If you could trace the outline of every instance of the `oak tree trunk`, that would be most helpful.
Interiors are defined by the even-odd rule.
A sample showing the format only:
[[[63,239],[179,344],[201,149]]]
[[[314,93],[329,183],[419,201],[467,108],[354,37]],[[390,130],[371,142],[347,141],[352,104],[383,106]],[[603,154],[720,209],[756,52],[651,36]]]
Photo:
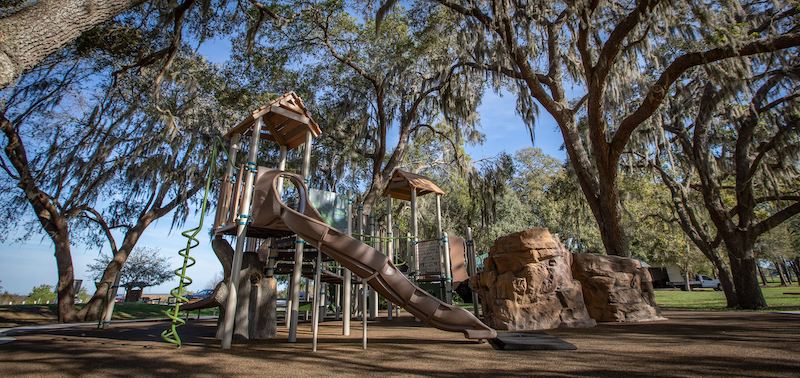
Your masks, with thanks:
[[[735,288],[732,280],[730,271],[724,263],[715,248],[710,251],[702,251],[707,258],[709,259],[716,270],[719,281],[726,298],[726,307],[731,308],[735,308],[738,303]]]
[[[124,11],[144,2],[144,0],[39,0],[15,13],[0,19],[0,89],[4,88],[12,83],[22,74],[39,63],[45,58],[74,40],[82,33],[97,25],[107,21]]]
[[[588,203],[599,229],[602,241],[607,254],[626,257],[631,256],[626,237],[622,225],[621,209],[618,189],[616,185],[617,168],[616,161],[612,164],[601,164],[596,173],[592,170],[586,150],[567,145],[567,151],[571,165],[575,169],[581,189]],[[570,124],[561,128],[563,136],[567,137],[571,126]]]
[[[780,286],[787,286],[787,281],[782,265],[779,261],[780,260],[774,260],[773,263],[778,274],[780,281]]]
[[[732,281],[730,273],[724,265],[722,269],[718,268],[718,278],[722,289],[726,298],[726,307],[731,308],[736,308],[738,301],[737,296],[734,285]]]
[[[758,309],[768,307],[760,289],[757,277],[757,266],[756,259],[752,257],[752,253],[748,255],[741,253],[742,257],[730,256],[731,269],[738,302],[738,307],[746,309]]]
[[[100,283],[92,297],[82,309],[77,314],[78,318],[84,321],[95,320],[105,315],[107,305],[112,307],[117,290],[113,287],[116,281],[117,276],[121,271],[130,254],[144,231],[152,221],[150,215],[145,215],[135,226],[126,232],[122,244],[106,267],[100,279]],[[109,298],[109,292],[114,295]],[[131,291],[127,287],[126,291]]]
[[[616,256],[631,257],[625,234],[622,227],[622,222],[620,208],[618,200],[617,190],[614,186],[613,188],[609,188],[610,192],[606,193],[601,192],[600,216],[596,217],[600,230],[601,238],[607,254]]]
[[[795,277],[797,278],[798,286],[800,286],[800,257],[796,257],[791,263],[793,269],[795,273]]]
[[[762,285],[765,286],[767,286],[767,281],[765,273],[764,275],[763,267],[762,269],[759,265],[757,268],[759,274],[762,281]]]
[[[690,276],[688,270],[689,269],[685,270],[684,271],[684,290],[688,291],[692,291],[692,289],[690,281]]]
[[[58,322],[71,322],[76,320],[76,311],[74,307],[74,269],[72,264],[68,222],[66,218],[48,195],[39,188],[31,172],[26,150],[18,132],[4,114],[0,118],[0,128],[8,141],[4,149],[5,155],[18,174],[16,186],[22,190],[28,203],[33,209],[39,223],[54,244],[54,254],[56,259],[58,278],[57,290],[58,310]]]
[[[59,233],[55,235],[50,235],[54,245],[58,276],[57,293],[57,301],[58,299],[57,313],[59,323],[73,322],[78,319],[76,310],[74,304],[74,268],[72,262],[68,233]]]
[[[362,202],[363,210],[364,214],[369,215],[375,206],[382,193],[386,181],[384,181],[382,174],[378,171],[373,177],[370,187],[364,198]]]

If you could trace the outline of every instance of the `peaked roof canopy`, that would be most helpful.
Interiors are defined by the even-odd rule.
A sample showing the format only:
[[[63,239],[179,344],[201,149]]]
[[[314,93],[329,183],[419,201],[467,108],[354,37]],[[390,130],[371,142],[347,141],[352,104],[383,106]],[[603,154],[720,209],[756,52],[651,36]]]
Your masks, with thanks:
[[[383,195],[403,200],[410,201],[412,190],[416,191],[418,197],[429,193],[444,194],[446,193],[428,178],[419,174],[403,171],[399,169],[395,169],[392,174],[391,178],[384,191]]]
[[[304,143],[306,133],[311,132],[313,137],[318,137],[321,133],[320,127],[312,118],[299,96],[293,92],[289,92],[271,101],[266,105],[255,110],[250,115],[227,132],[226,137],[230,137],[235,134],[250,134],[257,119],[263,119],[262,137],[293,149]]]

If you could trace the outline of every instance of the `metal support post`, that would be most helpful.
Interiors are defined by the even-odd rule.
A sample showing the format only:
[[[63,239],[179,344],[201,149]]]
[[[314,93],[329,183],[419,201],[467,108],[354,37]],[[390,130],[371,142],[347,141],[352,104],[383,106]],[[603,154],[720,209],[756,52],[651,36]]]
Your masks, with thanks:
[[[287,329],[291,329],[291,311],[293,300],[293,292],[295,289],[290,281],[284,314],[284,324]],[[285,171],[288,152],[287,146],[281,145],[279,147],[279,157],[277,169],[281,171]],[[282,196],[283,190],[284,178],[279,177],[276,189],[279,196]]]
[[[367,305],[367,300],[368,286],[365,279],[362,278],[362,310],[361,308],[362,314],[362,322],[363,326],[362,333],[362,347],[365,351],[367,348],[367,324],[368,320]]]
[[[240,134],[234,134],[231,138],[229,146],[228,159],[220,190],[223,191],[234,184],[234,180],[233,176],[236,166],[236,159],[240,147],[239,143],[240,139]],[[231,207],[231,202],[232,198],[224,197],[220,197],[223,202],[218,204],[213,229],[224,225],[227,221]],[[242,179],[240,176],[238,180]]]
[[[287,146],[280,145],[279,159],[277,169],[281,171],[285,171],[287,158],[288,150]],[[284,179],[279,176],[277,186],[277,192],[279,195],[283,194],[283,187]]]
[[[228,290],[228,296],[226,301],[222,345],[222,349],[229,349],[232,342],[237,303],[237,293],[244,250],[244,245],[246,241],[246,231],[250,213],[253,188],[253,184],[257,170],[257,157],[259,148],[260,132],[263,126],[263,120],[260,116],[255,122],[251,136],[250,145],[247,161],[247,172],[243,188],[243,193],[237,225],[236,238],[236,246],[232,263],[231,272],[231,279]]]
[[[344,267],[343,297],[343,303],[342,307],[343,313],[343,327],[342,334],[345,336],[350,336],[351,304],[352,276],[351,271]],[[352,203],[350,199],[350,193],[348,193],[347,198],[348,203],[347,210],[347,229],[346,231],[348,236],[352,236]]]
[[[399,258],[401,258],[401,244],[400,237],[401,233],[399,227],[395,225],[393,234],[399,237],[394,241],[395,261]],[[395,308],[395,316],[399,318],[400,307],[398,304]],[[406,257],[402,257],[403,261],[407,261]],[[404,256],[408,253],[403,253]]]
[[[370,293],[369,311],[370,319],[374,319],[377,317],[379,306],[379,297],[377,291],[372,288],[368,286]],[[381,247],[380,239],[378,238],[379,234],[377,227],[377,221],[374,216],[370,216],[370,234],[372,238],[372,246],[381,253],[386,251],[380,251]]]
[[[320,313],[320,322],[324,322],[325,316],[327,312],[329,298],[328,293],[328,286],[325,282],[321,282],[320,285],[319,295],[320,299],[319,305]]]
[[[293,288],[292,291],[291,315],[288,341],[293,343],[297,341],[297,330],[299,314],[299,288],[302,269],[302,265],[304,246],[304,241],[298,237],[296,240],[295,251],[295,258],[291,284]],[[309,179],[312,135],[311,132],[307,132],[304,147],[304,152],[302,169],[301,173],[305,180]]]
[[[441,195],[437,193],[436,197],[437,227],[440,240],[440,248],[442,259],[444,263],[445,294],[446,303],[452,304],[452,283],[451,260],[448,238],[447,234],[443,232],[441,212]]]
[[[361,305],[362,327],[362,345],[363,349],[366,349],[367,343],[367,332],[368,310],[367,306],[368,294],[368,286],[366,280],[363,278],[361,278]],[[364,231],[364,224],[363,205],[359,203],[358,212],[358,233],[363,239]]]
[[[341,296],[342,292],[342,285],[335,284],[334,287],[334,296],[335,320],[340,320],[341,316],[341,306],[342,300]]]
[[[320,307],[322,303],[321,299],[322,299],[321,269],[322,263],[322,252],[318,249],[315,265],[314,288],[314,294],[312,308],[312,351],[317,352],[318,331],[320,318]]]
[[[419,270],[420,266],[419,261],[418,235],[418,225],[417,202],[417,194],[415,189],[411,191],[411,217],[412,237],[411,241],[413,254],[413,277],[415,284],[419,274]]]
[[[467,227],[466,232],[467,239],[466,242],[467,251],[468,267],[468,272],[471,279],[476,276],[477,272],[476,258],[474,245],[474,241],[472,235],[472,231],[471,227]],[[475,316],[479,318],[479,306],[477,290],[471,290],[472,295],[473,311]]]
[[[392,211],[393,205],[393,201],[391,197],[387,197],[387,224],[386,229],[388,241],[386,244],[387,248],[386,253],[391,264],[394,262],[394,250],[393,227]],[[388,320],[393,320],[393,305],[391,301],[387,301],[387,308]]]

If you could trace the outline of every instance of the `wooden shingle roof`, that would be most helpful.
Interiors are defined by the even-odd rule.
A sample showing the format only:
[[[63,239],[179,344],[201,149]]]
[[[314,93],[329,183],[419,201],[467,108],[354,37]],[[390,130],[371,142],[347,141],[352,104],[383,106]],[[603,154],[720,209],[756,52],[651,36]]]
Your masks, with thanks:
[[[403,200],[410,201],[412,190],[416,191],[418,197],[429,193],[444,194],[446,193],[428,178],[422,175],[400,170],[401,169],[395,169],[392,174],[391,178],[384,191],[384,196]]]
[[[293,149],[304,143],[306,133],[311,132],[313,137],[318,137],[321,133],[320,127],[312,118],[299,96],[293,92],[289,92],[271,101],[266,105],[255,110],[242,121],[228,131],[226,137],[236,134],[249,134],[257,119],[261,118],[264,123],[262,130],[262,137]]]

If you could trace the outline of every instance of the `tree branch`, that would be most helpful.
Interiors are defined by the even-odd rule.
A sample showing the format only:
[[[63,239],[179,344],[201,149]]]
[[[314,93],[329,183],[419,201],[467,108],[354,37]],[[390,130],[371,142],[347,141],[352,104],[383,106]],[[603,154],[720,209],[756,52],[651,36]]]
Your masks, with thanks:
[[[639,23],[641,18],[644,13],[658,4],[658,0],[638,0],[635,9],[624,18],[614,29],[600,51],[597,63],[594,68],[595,77],[595,81],[602,89],[605,85],[605,81],[609,72],[622,48],[622,43]]]
[[[739,56],[746,56],[775,51],[792,47],[800,46],[800,34],[795,33],[768,39],[757,40],[740,46],[731,46],[721,47],[701,52],[694,52],[685,54],[675,59],[665,70],[651,87],[641,104],[637,109],[622,120],[612,140],[611,152],[615,156],[619,156],[636,128],[653,114],[662,102],[672,84],[686,71],[693,67]]]
[[[795,119],[794,123],[788,127],[782,128],[771,137],[769,141],[758,146],[757,150],[758,152],[756,156],[750,164],[749,171],[746,181],[750,181],[757,171],[761,162],[768,152],[774,149],[785,134],[792,130],[797,129],[800,124]]]
[[[95,209],[91,207],[87,206],[81,206],[79,210],[93,215],[93,218],[83,213],[83,217],[99,225],[101,229],[105,235],[108,241],[112,251],[112,255],[116,255],[118,249],[116,241],[111,231],[112,229],[105,220],[103,216]]]
[[[333,57],[340,62],[350,67],[354,70],[361,76],[370,82],[376,90],[381,87],[378,79],[370,74],[364,69],[351,60],[340,54],[333,46],[329,34],[329,25],[327,19],[324,25],[317,25],[321,27],[324,36],[323,43],[327,48]]]
[[[757,224],[752,229],[755,236],[758,236],[774,228],[795,215],[800,214],[800,201],[799,201],[781,210]]]

